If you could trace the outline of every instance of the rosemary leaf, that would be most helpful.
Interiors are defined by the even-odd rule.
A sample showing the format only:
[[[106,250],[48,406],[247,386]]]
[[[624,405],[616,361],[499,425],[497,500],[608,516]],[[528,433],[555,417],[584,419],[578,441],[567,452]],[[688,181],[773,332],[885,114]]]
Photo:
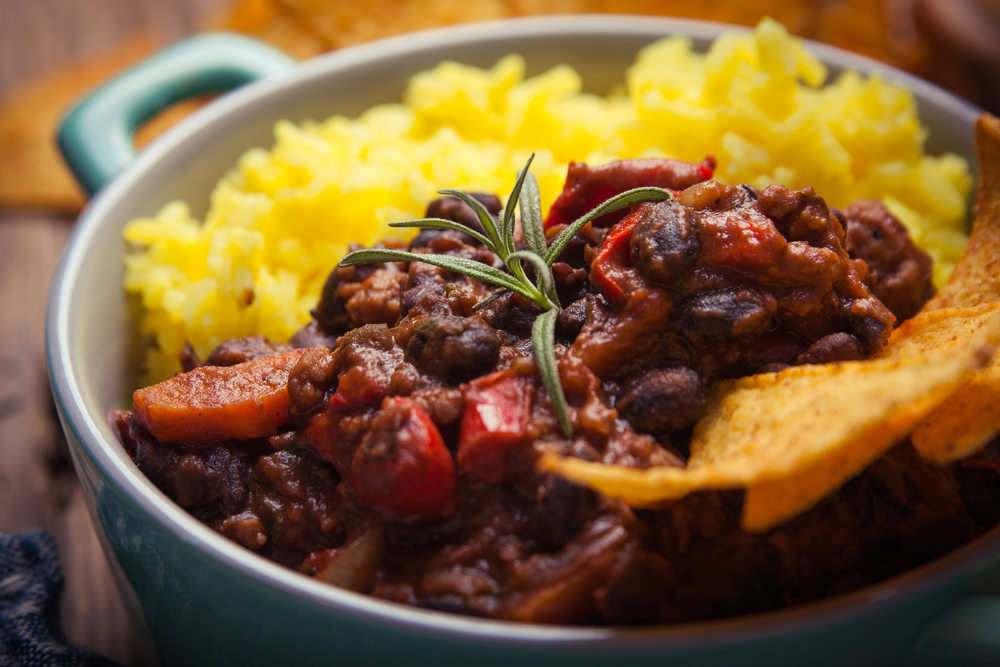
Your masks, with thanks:
[[[541,210],[540,194],[537,180],[533,174],[527,172],[519,199],[522,229],[528,249],[545,258],[547,250]]]
[[[551,266],[579,230],[592,219],[642,201],[661,201],[673,198],[669,191],[653,187],[636,188],[613,197],[575,221],[548,246],[544,231],[538,182],[529,170],[533,154],[524,169],[519,172],[515,187],[508,199],[502,216],[495,221],[483,204],[466,192],[452,189],[438,190],[439,194],[455,196],[472,208],[485,231],[485,235],[458,222],[436,218],[391,223],[392,227],[412,228],[417,227],[460,231],[471,236],[489,248],[510,269],[508,273],[484,263],[450,255],[410,252],[392,249],[364,249],[350,253],[341,259],[340,266],[380,262],[424,262],[468,276],[501,288],[478,302],[471,310],[478,311],[509,292],[520,294],[545,311],[537,316],[532,328],[532,344],[538,368],[564,435],[568,438],[573,437],[569,409],[561,384],[555,353],[555,328],[560,308]],[[514,210],[520,206],[522,228],[527,249],[516,252],[514,242]],[[531,264],[534,270],[534,282],[527,277],[523,261]]]
[[[514,237],[515,209],[519,199],[522,187],[531,164],[534,158],[533,152],[529,157],[525,167],[519,172],[515,185],[508,198],[504,213],[501,219],[501,226],[500,230],[501,238],[508,244],[506,250],[509,253],[514,251]]]
[[[527,286],[519,282],[511,275],[484,263],[450,255],[442,255],[430,253],[415,253],[391,249],[372,248],[359,250],[347,254],[339,261],[339,266],[348,266],[367,263],[390,262],[423,262],[444,268],[518,293],[534,301],[538,298]]]
[[[628,207],[635,203],[650,201],[661,201],[673,199],[672,193],[665,189],[656,187],[641,187],[629,190],[607,200],[578,219],[559,234],[553,241],[545,257],[546,262],[550,265],[558,258],[575,234],[586,224],[592,220],[605,214]]]
[[[508,258],[507,263],[509,267],[512,261],[525,260],[532,264],[536,275],[536,284],[539,280],[542,293],[547,297],[550,303],[550,306],[560,310],[560,304],[556,294],[554,280],[551,269],[542,257],[536,253],[531,251],[523,250],[512,253]]]
[[[485,206],[469,193],[464,191],[451,189],[438,190],[438,194],[454,196],[462,201],[472,208],[484,229],[487,237],[491,239],[493,243],[488,245],[493,252],[502,256],[507,254],[507,242],[502,238],[493,218]]]
[[[536,318],[532,328],[532,342],[536,363],[564,435],[568,438],[572,437],[573,432],[568,413],[568,405],[561,384],[554,346],[555,326],[559,311],[555,308],[543,313]]]
[[[389,227],[396,228],[426,228],[452,230],[467,234],[471,236],[485,245],[492,251],[491,241],[481,233],[461,223],[450,220],[438,218],[427,218],[423,219],[395,222],[389,223]]]

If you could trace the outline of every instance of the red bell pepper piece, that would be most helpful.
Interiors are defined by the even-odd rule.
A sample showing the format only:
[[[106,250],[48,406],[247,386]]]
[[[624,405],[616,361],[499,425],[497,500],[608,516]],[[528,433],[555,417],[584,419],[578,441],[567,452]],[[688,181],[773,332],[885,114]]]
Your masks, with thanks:
[[[507,458],[511,449],[527,439],[530,416],[531,380],[506,369],[472,381],[466,393],[466,401],[461,420],[457,460],[460,467],[469,475],[489,482],[500,483],[504,481],[507,471]]]
[[[407,397],[387,397],[353,455],[350,471],[350,482],[356,495],[365,503],[394,514],[423,517],[445,516],[454,510],[457,494],[457,473],[454,461],[437,428],[421,405]]]
[[[670,189],[676,193],[698,183],[709,180],[713,177],[716,162],[713,156],[708,156],[700,163],[692,163],[669,159],[628,159],[592,167],[584,163],[571,162],[568,168],[567,177],[563,190],[552,206],[544,224],[545,228],[560,224],[570,224],[611,197],[637,187],[652,186]],[[609,227],[627,215],[627,209],[600,216],[592,222],[597,227]]]
[[[618,223],[610,230],[598,251],[590,267],[590,280],[613,307],[621,306],[627,299],[626,271],[631,268],[630,247],[631,237],[639,216],[630,215]]]

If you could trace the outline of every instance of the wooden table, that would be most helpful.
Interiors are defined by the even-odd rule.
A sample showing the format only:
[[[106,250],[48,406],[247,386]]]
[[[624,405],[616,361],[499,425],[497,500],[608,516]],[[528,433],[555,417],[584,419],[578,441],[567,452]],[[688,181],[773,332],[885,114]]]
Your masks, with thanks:
[[[128,665],[142,664],[137,640],[98,543],[57,419],[49,390],[44,349],[44,324],[47,293],[54,269],[74,221],[71,217],[39,212],[0,210],[0,533],[43,526],[55,535],[62,557],[66,580],[63,608],[64,628],[69,641]],[[166,42],[194,31],[200,20],[224,0],[0,0],[0,95],[15,84],[77,58],[99,52],[142,30],[153,30]]]

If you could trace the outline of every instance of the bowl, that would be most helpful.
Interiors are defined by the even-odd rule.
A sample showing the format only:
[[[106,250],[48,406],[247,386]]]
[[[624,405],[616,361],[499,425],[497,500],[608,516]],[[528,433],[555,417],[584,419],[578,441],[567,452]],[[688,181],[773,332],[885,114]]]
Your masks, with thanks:
[[[1000,527],[934,562],[883,583],[831,599],[779,611],[722,620],[635,629],[540,626],[479,619],[403,606],[321,584],[271,562],[213,532],[166,497],[134,466],[105,421],[110,408],[128,406],[142,346],[134,325],[137,305],[122,290],[123,225],[176,199],[188,200],[196,217],[204,214],[213,185],[249,146],[270,145],[274,121],[356,114],[377,103],[400,100],[407,77],[448,58],[483,67],[516,50],[526,56],[530,75],[565,61],[577,67],[590,91],[603,93],[620,78],[641,47],[667,34],[688,34],[702,50],[728,25],[644,17],[580,16],[508,20],[421,32],[346,49],[297,65],[264,45],[232,35],[206,35],[178,45],[96,92],[66,118],[60,140],[68,161],[87,189],[101,188],[78,221],[55,276],[48,309],[47,342],[50,377],[56,404],[103,548],[145,644],[163,665],[381,664],[404,659],[408,664],[683,665],[741,664],[920,665],[961,659],[975,665],[1000,663],[1000,600],[988,593],[1000,577]],[[915,93],[930,133],[929,152],[953,151],[976,163],[971,138],[978,109],[918,79],[856,55],[813,44],[814,52],[836,73],[846,66],[904,83]],[[194,114],[136,157],[128,135],[139,122],[169,102],[192,93],[229,88],[252,81]]]

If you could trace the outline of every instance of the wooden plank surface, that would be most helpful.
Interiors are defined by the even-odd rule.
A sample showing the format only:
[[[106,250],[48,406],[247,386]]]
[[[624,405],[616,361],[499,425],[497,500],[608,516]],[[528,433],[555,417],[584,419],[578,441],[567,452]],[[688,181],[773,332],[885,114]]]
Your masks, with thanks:
[[[0,210],[0,533],[44,527],[55,535],[62,557],[66,582],[63,604],[63,626],[69,641],[130,666],[144,664],[136,636],[113,581],[85,507],[82,491],[74,473],[49,392],[44,351],[44,321],[48,288],[62,248],[73,226],[74,219],[49,213]],[[209,12],[217,9],[223,0],[0,0],[0,95],[18,83],[80,57],[97,54],[142,31],[152,31],[165,42],[192,32]]]

